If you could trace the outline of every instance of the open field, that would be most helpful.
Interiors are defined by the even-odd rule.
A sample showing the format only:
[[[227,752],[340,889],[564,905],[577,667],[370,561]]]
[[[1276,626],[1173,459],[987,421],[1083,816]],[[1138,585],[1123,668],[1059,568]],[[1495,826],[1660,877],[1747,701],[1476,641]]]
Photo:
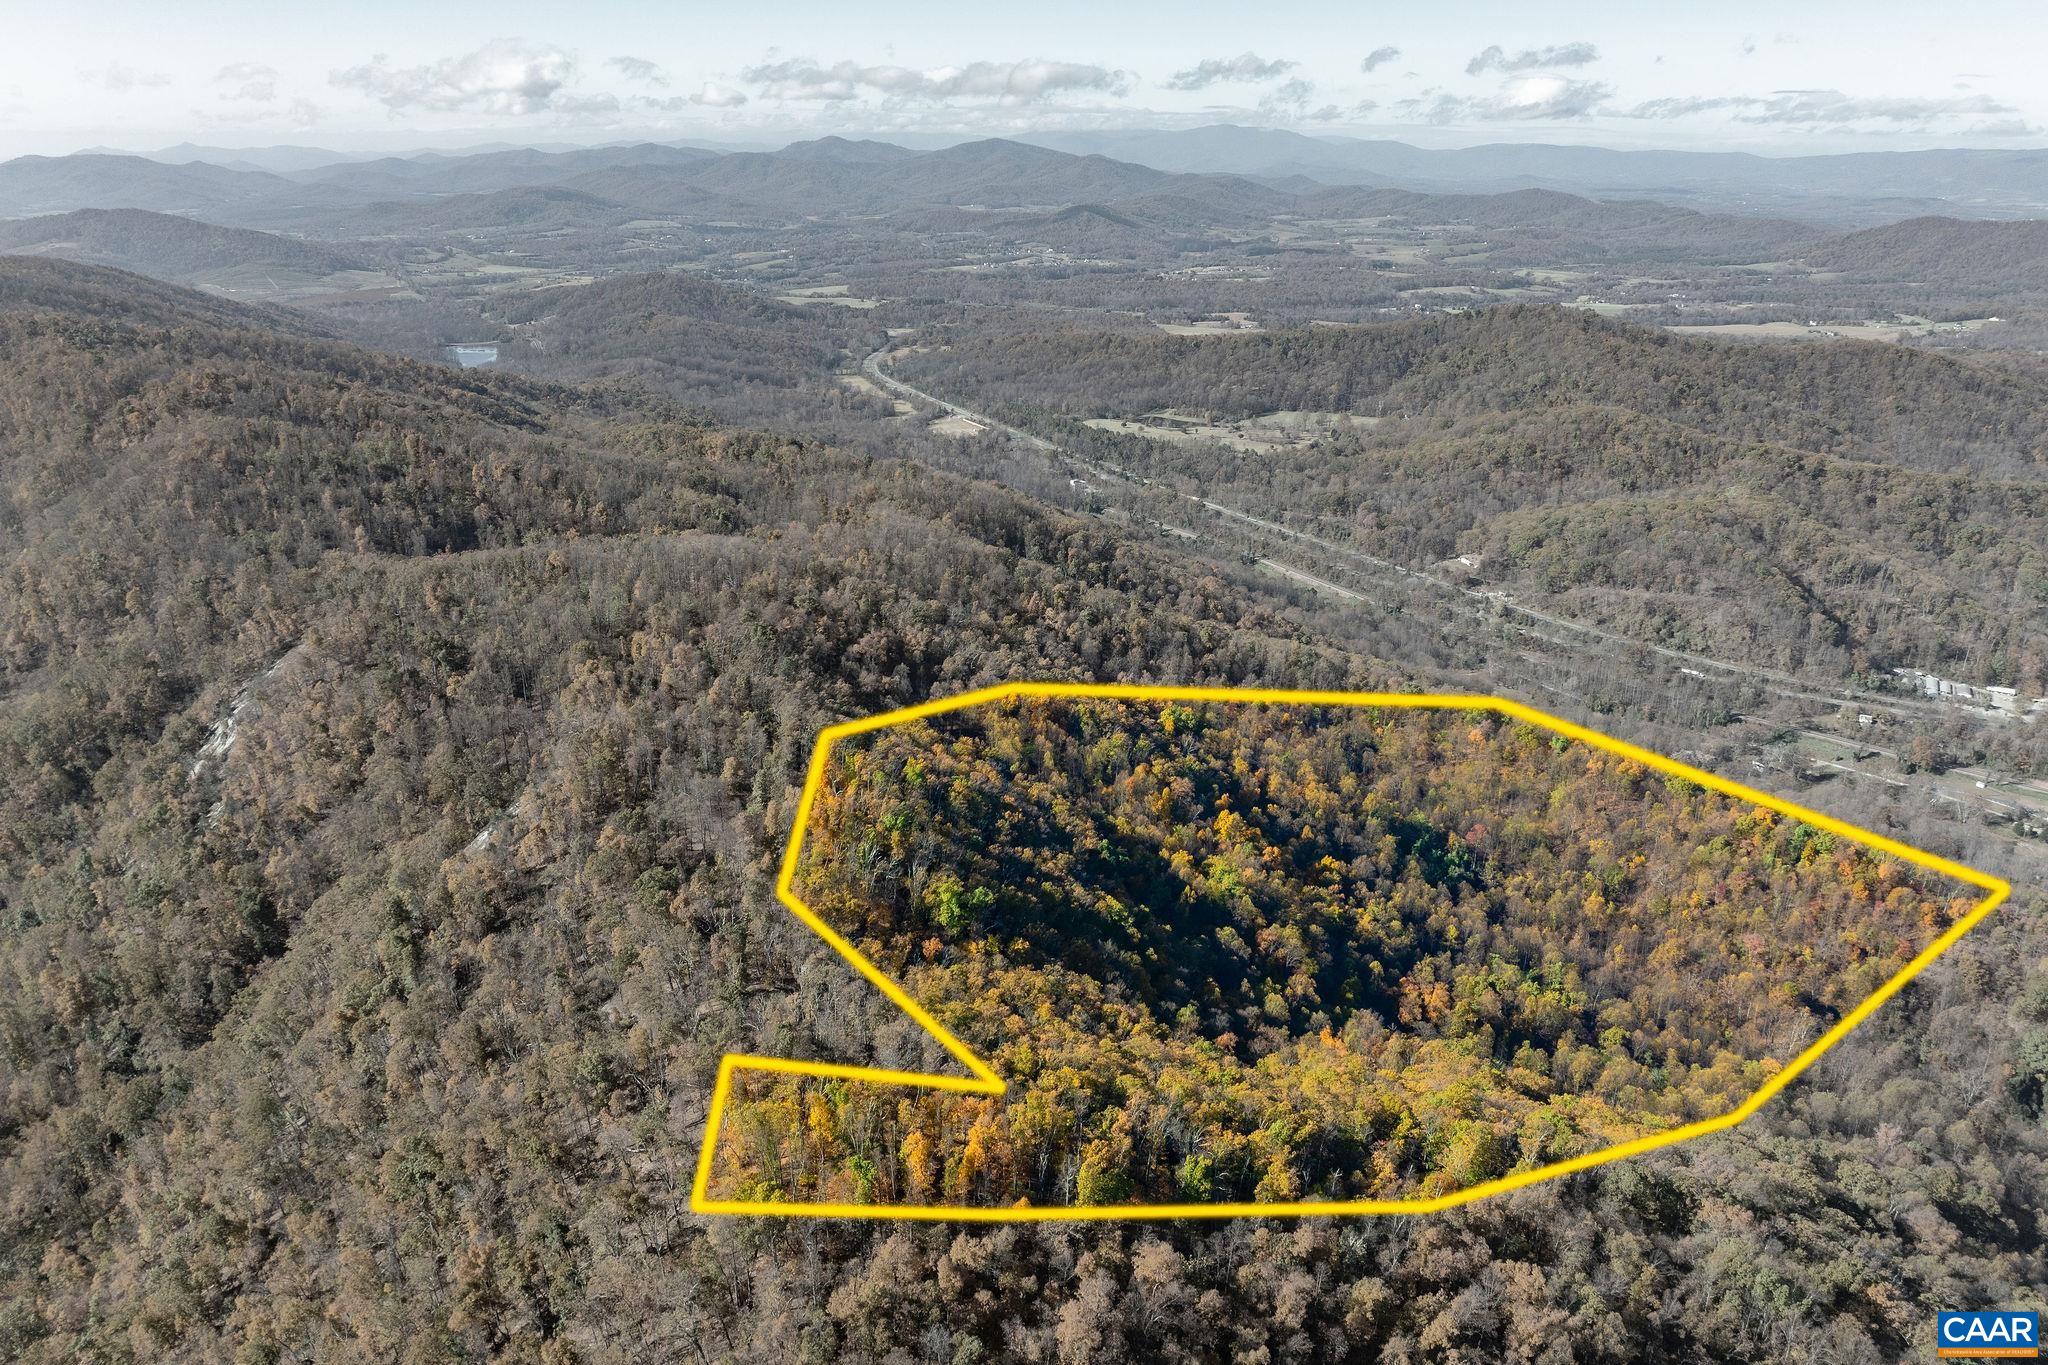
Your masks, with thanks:
[[[1901,318],[1891,322],[1831,323],[1803,323],[1787,322],[1672,325],[1667,330],[1680,333],[1742,339],[1788,339],[1814,341],[1837,340],[1858,340],[1896,343],[1915,338],[1966,335],[1996,322],[1997,318],[1981,318],[1939,323],[1923,318]]]
[[[1142,436],[1148,439],[1181,442],[1214,442],[1246,453],[1259,454],[1310,444],[1343,431],[1368,428],[1382,419],[1358,414],[1303,411],[1280,411],[1223,423],[1212,422],[1201,415],[1164,408],[1136,419],[1088,418],[1084,424],[1099,430]]]
[[[839,382],[853,391],[877,398],[890,398],[894,415],[901,416],[911,414],[915,410],[912,404],[900,398],[894,398],[889,395],[864,374],[846,374],[839,376]]]
[[[1217,314],[1190,324],[1160,323],[1153,324],[1161,331],[1178,336],[1205,336],[1228,335],[1262,330],[1260,325],[1248,312],[1231,311]]]
[[[802,305],[819,303],[858,309],[871,309],[879,306],[883,301],[879,299],[851,296],[848,285],[837,284],[805,287],[786,291],[776,295],[779,302],[792,305]]]

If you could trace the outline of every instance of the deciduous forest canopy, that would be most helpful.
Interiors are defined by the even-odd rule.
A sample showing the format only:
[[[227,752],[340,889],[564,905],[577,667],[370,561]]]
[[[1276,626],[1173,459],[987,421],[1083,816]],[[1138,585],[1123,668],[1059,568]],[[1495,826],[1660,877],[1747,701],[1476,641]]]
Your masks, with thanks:
[[[769,895],[810,742],[822,724],[1019,676],[1365,688],[1460,681],[1461,657],[1394,612],[1338,618],[1257,578],[930,462],[708,423],[644,388],[574,388],[358,350],[300,322],[90,266],[0,263],[0,564],[0,1354],[26,1361],[280,1359],[1191,1359],[1891,1359],[1912,1348],[1931,1302],[2011,1302],[2042,1280],[2047,981],[2031,910],[1997,919],[1754,1122],[1731,1134],[1422,1222],[984,1231],[698,1220],[685,1207],[716,1059],[728,1051],[886,1059],[918,1045],[914,1033]],[[1522,837],[1512,819],[1475,835],[1467,874],[1401,854],[1386,873],[1426,902],[1400,958],[1439,1043],[1507,1062],[1555,1034],[1595,1090],[1688,1047],[1684,1011],[1630,1008],[1617,1041],[1515,1013],[1547,962],[1502,937],[1502,973],[1465,974],[1446,940],[1489,846]],[[1159,1029],[1148,1000],[1186,1002],[1243,1073],[1281,1022],[1374,1046],[1336,972],[1289,962],[1284,913],[1237,978],[1278,985],[1278,1009],[1146,966],[1124,986],[1135,1021]],[[1194,805],[1155,813],[1130,789],[1146,840],[1190,839],[1214,896],[1257,844]],[[1815,846],[1729,826],[1729,852],[1777,850],[1766,880],[1837,877]],[[1250,793],[1220,756],[1132,715],[1129,743]],[[1310,773],[1262,764],[1265,805],[1313,801]],[[1007,991],[1050,991],[1061,963],[1024,954],[1005,965]],[[878,881],[950,917],[945,891],[903,878],[887,854]],[[1672,885],[1614,877],[1616,895],[1682,894],[1691,866]],[[938,801],[897,769],[875,796]],[[1314,847],[1275,820],[1255,837],[1281,851]],[[905,837],[949,838],[934,804]],[[995,762],[988,737],[937,764]],[[942,925],[934,973],[987,971],[953,960]],[[1534,748],[1530,781],[1573,758]],[[1477,1140],[1456,1162],[1518,1160]],[[1914,829],[1957,852],[1960,826]]]
[[[731,1111],[716,1194],[807,1202],[1030,1204],[1381,1198],[1445,1193],[1731,1110],[1975,902],[1966,885],[1938,886],[1893,859],[1605,753],[1483,712],[1037,701],[995,704],[841,743],[805,832],[797,892],[962,1034],[1012,1087],[998,1100],[858,1084],[773,1084]]]

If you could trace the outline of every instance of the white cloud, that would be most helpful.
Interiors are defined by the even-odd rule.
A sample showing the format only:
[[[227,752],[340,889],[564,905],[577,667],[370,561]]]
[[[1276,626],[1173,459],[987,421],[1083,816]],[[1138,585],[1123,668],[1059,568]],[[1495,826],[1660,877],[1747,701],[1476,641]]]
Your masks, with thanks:
[[[1759,124],[1805,125],[1832,127],[1868,122],[1921,125],[1962,115],[2010,115],[2017,111],[2011,106],[1982,95],[1950,99],[1934,99],[1900,96],[1852,97],[1839,90],[1779,90],[1766,99],[1754,101],[1754,112],[1737,115],[1740,122]]]
[[[562,94],[550,100],[546,107],[549,112],[581,118],[599,118],[619,113],[626,105],[619,97],[609,93],[598,93],[586,96]]]
[[[2041,125],[2031,124],[2020,117],[1984,121],[1959,130],[1965,135],[1998,138],[2037,138],[2045,131]]]
[[[1598,49],[1592,44],[1585,41],[1528,50],[1510,55],[1499,45],[1489,46],[1470,60],[1465,69],[1467,75],[1480,75],[1492,69],[1505,74],[1532,70],[1579,67],[1598,61]]]
[[[1402,49],[1390,45],[1380,47],[1374,50],[1361,60],[1360,65],[1361,72],[1369,74],[1379,67],[1400,58]]]
[[[1596,106],[1612,93],[1611,87],[1599,82],[1578,80],[1548,74],[1518,77],[1505,83],[1500,92],[1490,103],[1490,111],[1500,117],[1548,119],[1563,119],[1583,117],[1593,112]]]
[[[280,74],[275,68],[258,63],[242,62],[222,67],[213,78],[215,84],[230,87],[222,91],[220,99],[272,103],[276,98],[276,83]]]
[[[1733,122],[1758,126],[1775,126],[1828,132],[1883,131],[1941,132],[1957,135],[1995,137],[2032,137],[2042,130],[2026,121],[2015,107],[1985,95],[1966,95],[1944,98],[1909,96],[1853,96],[1834,89],[1778,90],[1767,95],[1677,96],[1647,100],[1625,110],[1602,111],[1621,117],[1652,120],[1680,119],[1724,111]]]
[[[558,47],[529,45],[515,38],[495,41],[468,54],[424,66],[393,68],[381,54],[368,63],[329,74],[332,85],[360,89],[392,110],[466,111],[493,114],[531,114],[551,109],[589,113],[588,102],[561,95],[575,68],[574,58]]]
[[[658,64],[652,61],[632,55],[620,55],[609,59],[606,64],[617,69],[628,79],[659,86],[667,84],[666,75]]]
[[[886,99],[938,100],[959,99],[992,99],[1004,104],[1028,103],[1057,92],[1079,90],[1121,94],[1130,87],[1128,74],[1091,64],[1043,61],[981,62],[925,70],[889,65],[861,65],[845,60],[826,67],[811,59],[789,59],[755,66],[742,73],[745,80],[761,87],[762,96],[778,100],[850,101],[870,92]]]
[[[696,91],[689,94],[669,97],[635,97],[629,102],[632,108],[669,114],[685,113],[693,109],[735,109],[748,103],[748,96],[742,91],[714,82],[706,82]]]
[[[1168,88],[1187,91],[1201,90],[1219,82],[1261,82],[1277,78],[1296,68],[1300,63],[1284,59],[1266,60],[1248,51],[1236,57],[1204,59],[1195,66],[1175,73],[1166,83]]]
[[[1304,116],[1309,101],[1314,95],[1314,85],[1297,77],[1286,82],[1260,100],[1257,110],[1264,117],[1282,119],[1298,119]]]
[[[1625,111],[1612,111],[1624,117],[1655,120],[1680,119],[1723,110],[1739,123],[1840,130],[1869,125],[1924,129],[1956,125],[1958,120],[2018,114],[2014,107],[1982,94],[1939,99],[1909,96],[1856,97],[1834,89],[1778,90],[1766,96],[1745,95],[1666,97],[1640,103]],[[2029,125],[2017,119],[1997,119],[1960,129],[1998,136],[2024,136],[2032,131]]]
[[[715,108],[734,108],[745,104],[748,98],[744,92],[712,82],[706,82],[699,91],[689,96],[689,102],[694,105]]]
[[[113,93],[125,93],[135,89],[161,87],[170,84],[171,77],[166,73],[150,71],[139,71],[116,63],[97,70],[81,70],[77,73],[79,80],[99,86]]]
[[[1455,95],[1439,90],[1425,92],[1422,96],[1397,102],[1393,108],[1400,117],[1435,124],[1455,124],[1531,120],[1560,121],[1579,119],[1595,113],[1612,94],[1612,88],[1603,82],[1578,80],[1550,74],[1514,77],[1504,82],[1494,95],[1482,97]]]
[[[1671,119],[1688,117],[1707,112],[1750,105],[1758,102],[1748,97],[1724,96],[1671,96],[1645,101],[1622,113],[1623,117],[1643,119]]]
[[[1333,103],[1324,105],[1302,116],[1304,121],[1312,123],[1338,123],[1364,118],[1372,113],[1378,106],[1376,101],[1368,99],[1357,102],[1348,108]]]

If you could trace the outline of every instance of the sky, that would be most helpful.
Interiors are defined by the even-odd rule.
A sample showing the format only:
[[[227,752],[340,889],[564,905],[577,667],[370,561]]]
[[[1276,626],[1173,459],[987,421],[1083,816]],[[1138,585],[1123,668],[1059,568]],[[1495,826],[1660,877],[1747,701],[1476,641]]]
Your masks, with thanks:
[[[1930,146],[2048,146],[2048,3],[1948,0],[1940,5],[1819,0],[1676,5],[1445,0],[1432,4],[1057,0],[997,7],[958,3],[651,3],[647,0],[256,2],[248,0],[0,0],[0,157],[110,147],[143,152],[182,142],[239,148],[290,142],[354,153],[487,142],[594,143],[641,137],[754,145],[829,134],[893,137],[920,145],[969,136],[1227,122],[1446,146],[1516,140],[1800,153]]]

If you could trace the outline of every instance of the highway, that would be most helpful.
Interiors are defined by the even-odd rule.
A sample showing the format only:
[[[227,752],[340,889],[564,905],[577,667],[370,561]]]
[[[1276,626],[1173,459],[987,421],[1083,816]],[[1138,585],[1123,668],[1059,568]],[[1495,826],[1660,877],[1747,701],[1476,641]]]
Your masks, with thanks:
[[[886,345],[864,358],[860,371],[890,393],[996,430],[1038,451],[1056,456],[1097,479],[1168,492],[1214,517],[1315,550],[1357,571],[1425,585],[1479,608],[1483,620],[1506,617],[1522,635],[1568,649],[1589,640],[1621,649],[1645,651],[1701,675],[1708,669],[1732,680],[1745,681],[1779,697],[1834,707],[1876,707],[1933,717],[1955,715],[1955,709],[1939,703],[1852,688],[1837,690],[1775,670],[1662,646],[1527,606],[1501,590],[1469,587],[1445,578],[1364,553],[1356,549],[1142,477],[1113,465],[1084,457],[1046,439],[930,393],[890,375],[883,366],[895,347]],[[1355,600],[1366,600],[1366,595],[1340,586],[1300,566],[1268,555],[1257,562],[1297,582]],[[1185,538],[1201,538],[1183,526],[1168,529]],[[1579,639],[1558,638],[1561,631]]]

